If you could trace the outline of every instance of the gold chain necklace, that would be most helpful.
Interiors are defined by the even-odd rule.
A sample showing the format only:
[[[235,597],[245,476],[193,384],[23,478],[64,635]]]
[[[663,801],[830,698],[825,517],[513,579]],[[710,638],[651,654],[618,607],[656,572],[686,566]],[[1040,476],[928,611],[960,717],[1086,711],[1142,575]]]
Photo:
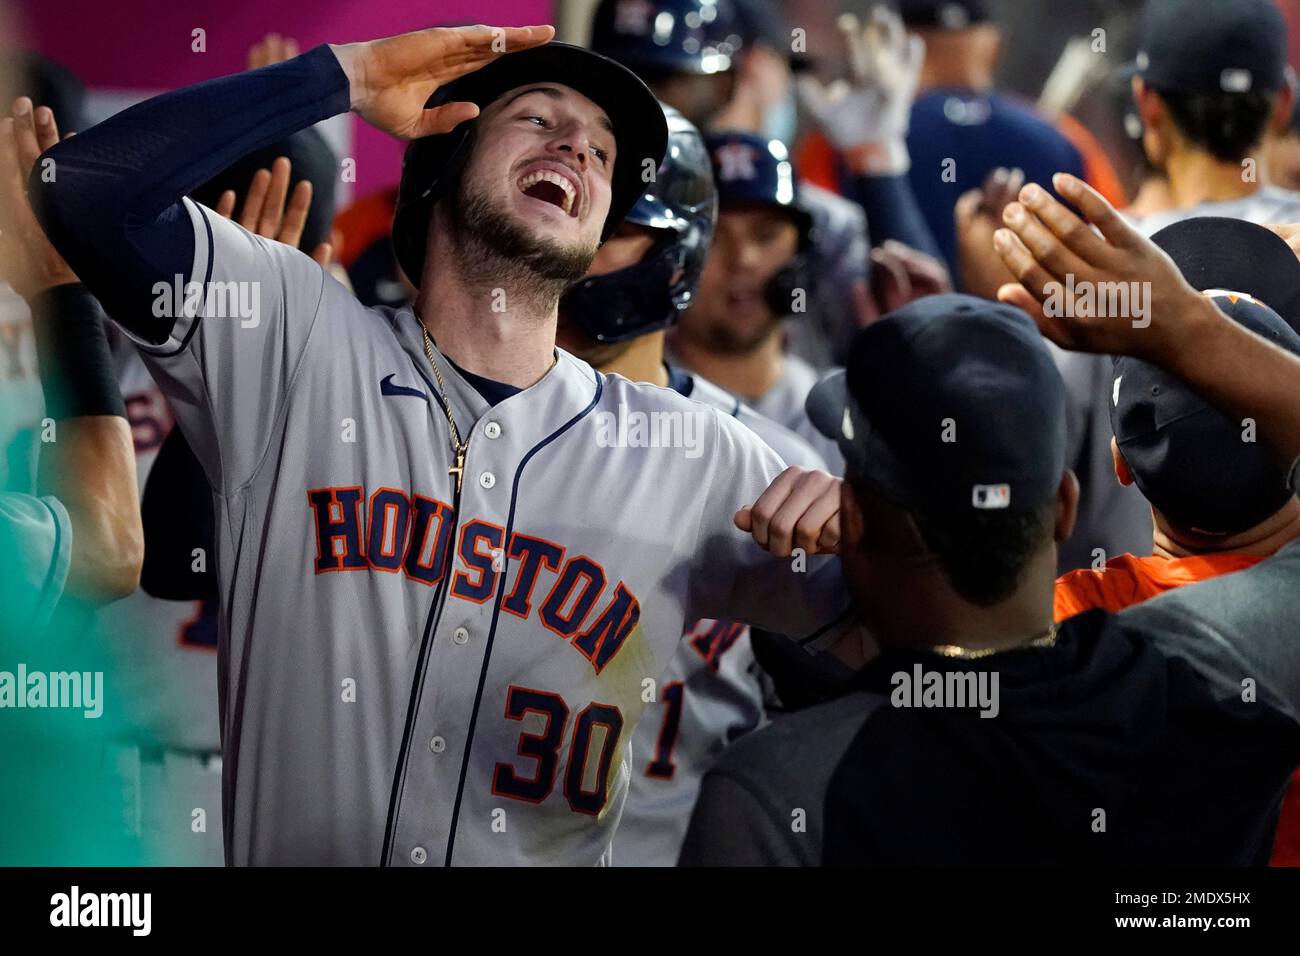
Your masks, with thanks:
[[[930,651],[944,657],[968,659],[977,659],[987,657],[995,654],[1032,647],[1050,647],[1055,645],[1059,626],[1054,622],[1044,635],[1024,644],[1002,648],[971,649],[955,645],[940,645],[929,647]]]
[[[437,363],[434,358],[433,341],[422,319],[417,315],[422,333],[424,350],[435,376],[448,422],[450,437],[455,463],[448,468],[449,475],[455,475],[455,491],[459,495],[468,445],[468,440],[462,440],[451,410],[451,403]],[[548,372],[558,364],[558,354],[553,354],[553,360]]]
[[[464,471],[464,465],[468,442],[462,440],[451,410],[451,405],[444,382],[437,364],[434,358],[432,338],[421,320],[421,326],[425,353],[432,368],[437,382],[448,422],[454,462],[448,469],[450,475],[455,476],[455,493],[459,494]]]

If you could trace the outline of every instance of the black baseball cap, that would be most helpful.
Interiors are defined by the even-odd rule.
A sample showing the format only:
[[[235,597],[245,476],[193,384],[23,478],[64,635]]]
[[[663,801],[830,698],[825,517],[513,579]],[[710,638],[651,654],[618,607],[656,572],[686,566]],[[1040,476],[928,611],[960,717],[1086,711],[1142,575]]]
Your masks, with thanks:
[[[1157,90],[1186,93],[1213,93],[1278,92],[1287,82],[1287,26],[1274,0],[1148,0],[1140,22],[1138,52],[1135,65],[1137,75]]]
[[[1283,239],[1263,226],[1243,220],[1220,217],[1193,217],[1172,224],[1154,233],[1150,239],[1171,257],[1189,283],[1200,291],[1221,289],[1244,293],[1264,303],[1283,318],[1292,328],[1300,332],[1300,260]]]
[[[895,0],[895,7],[906,26],[954,30],[959,30],[991,19],[987,3],[983,0]]]
[[[1278,511],[1292,495],[1283,469],[1277,465],[1270,449],[1255,437],[1245,422],[1230,418],[1209,405],[1197,392],[1159,367],[1126,356],[1116,359],[1110,418],[1117,443],[1135,481],[1147,499],[1173,523],[1186,530],[1226,536],[1247,530]],[[1222,290],[1209,293],[1217,306],[1233,320],[1290,352],[1300,355],[1300,335],[1275,312],[1249,295]]]
[[[1246,530],[1276,512],[1290,497],[1283,474],[1261,443],[1244,441],[1245,426],[1209,407],[1199,395],[1157,367],[1128,357],[1115,361],[1115,380],[1110,411],[1115,439],[1138,486],[1151,503],[1177,525],[1208,534],[1228,535]],[[1213,297],[1220,309],[1247,328],[1300,355],[1300,262],[1284,240],[1263,226],[1241,220],[1218,217],[1194,217],[1166,226],[1150,238],[1171,257],[1191,286]]]
[[[1053,499],[1065,468],[1065,387],[1046,344],[1030,316],[1015,307],[959,293],[926,296],[890,313],[855,335],[845,371],[833,373],[812,389],[805,407],[820,432],[838,442],[849,472],[898,506],[956,513],[974,510],[1025,513]]]

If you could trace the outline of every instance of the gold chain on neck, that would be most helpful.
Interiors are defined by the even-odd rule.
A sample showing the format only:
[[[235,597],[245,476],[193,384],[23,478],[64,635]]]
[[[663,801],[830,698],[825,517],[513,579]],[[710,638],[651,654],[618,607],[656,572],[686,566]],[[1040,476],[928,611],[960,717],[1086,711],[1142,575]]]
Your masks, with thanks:
[[[437,382],[449,426],[454,462],[448,469],[450,475],[454,475],[456,494],[460,492],[468,443],[462,440],[451,409],[451,405],[446,388],[437,363],[434,358],[432,338],[421,320],[421,328],[425,353],[432,368]]]
[[[976,649],[968,648],[956,645],[938,645],[927,648],[932,652],[945,657],[967,659],[978,659],[1001,653],[1032,647],[1051,647],[1055,645],[1058,632],[1058,625],[1054,622],[1045,634],[1029,642],[1009,647]]]

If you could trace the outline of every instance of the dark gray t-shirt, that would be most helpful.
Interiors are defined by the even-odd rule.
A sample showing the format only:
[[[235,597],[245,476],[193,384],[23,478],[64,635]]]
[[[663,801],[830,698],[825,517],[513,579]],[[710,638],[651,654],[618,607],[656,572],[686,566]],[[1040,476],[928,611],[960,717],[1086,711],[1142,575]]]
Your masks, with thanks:
[[[947,804],[955,814],[972,810],[944,803],[966,777],[989,780],[990,788],[1007,781],[989,768],[1006,767],[1006,753],[1020,758],[1064,727],[1059,743],[1023,765],[1025,778],[1016,795],[1036,787],[1049,794],[1043,826],[1056,824],[1051,811],[1096,792],[1099,802],[1150,818],[1153,830],[1185,809],[1182,798],[1154,792],[1145,808],[1127,787],[1150,785],[1180,791],[1172,775],[1185,768],[1201,802],[1230,818],[1212,837],[1207,822],[1194,840],[1165,842],[1194,862],[1202,848],[1216,859],[1201,862],[1257,863],[1266,860],[1290,751],[1289,729],[1300,725],[1300,541],[1249,569],[1174,590],[1111,617],[1096,611],[1075,632],[1101,627],[1113,634],[1106,647],[1154,657],[1145,670],[1131,670],[1109,688],[1109,672],[1094,659],[1078,666],[1081,676],[1091,669],[1092,690],[1070,699],[1069,673],[1045,674],[1041,686],[1052,692],[1027,727],[1011,712],[1010,747],[986,746],[986,735],[976,734],[945,756],[919,755],[911,770],[903,765],[910,748],[892,744],[902,757],[855,769],[875,806],[897,800],[907,811],[934,799],[933,789],[944,790],[929,817],[935,827],[949,823],[940,809]],[[906,730],[918,741],[936,739],[920,713],[917,725],[902,727],[887,695],[860,690],[783,719],[732,747],[706,776],[682,853],[682,865],[816,865],[835,855],[837,844],[862,835],[834,832],[834,781],[865,754],[887,752],[871,735]],[[1182,695],[1178,699],[1147,691],[1164,681]],[[1290,486],[1300,492],[1300,459],[1291,469]],[[1267,762],[1271,769],[1248,782],[1228,777],[1249,775]],[[1143,848],[1143,860],[1162,851],[1158,840]],[[1023,836],[1012,832],[1003,844],[993,839],[994,853]],[[1164,735],[1181,737],[1181,746],[1164,747]],[[1154,740],[1134,744],[1156,724]],[[1111,826],[1119,831],[1126,823],[1117,812]],[[897,819],[900,830],[916,821]],[[1033,677],[1019,689],[1033,691]],[[1136,699],[1139,710],[1124,713]]]

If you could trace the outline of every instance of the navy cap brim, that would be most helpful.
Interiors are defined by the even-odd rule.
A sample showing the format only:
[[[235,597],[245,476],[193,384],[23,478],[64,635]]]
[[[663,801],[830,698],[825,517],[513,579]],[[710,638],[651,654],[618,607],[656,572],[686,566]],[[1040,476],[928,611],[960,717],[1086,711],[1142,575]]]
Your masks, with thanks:
[[[840,369],[827,374],[810,391],[805,401],[805,411],[813,425],[824,436],[836,442],[845,460],[846,468],[868,483],[887,500],[902,506],[913,504],[915,500],[904,466],[849,395],[846,370]]]

